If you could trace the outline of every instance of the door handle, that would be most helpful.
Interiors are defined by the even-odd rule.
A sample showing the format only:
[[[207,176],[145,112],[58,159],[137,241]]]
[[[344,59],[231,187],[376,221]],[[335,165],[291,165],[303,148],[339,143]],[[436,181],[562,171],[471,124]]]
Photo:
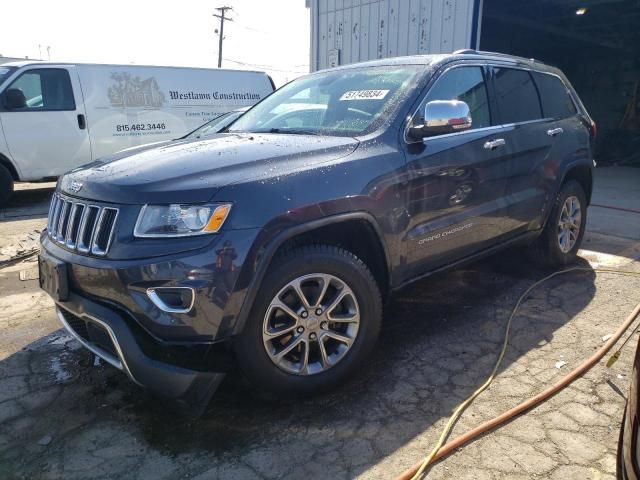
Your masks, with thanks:
[[[485,142],[484,144],[484,148],[488,150],[494,150],[500,147],[505,145],[506,143],[504,139],[499,138],[494,140]]]
[[[86,129],[86,120],[84,115],[83,114],[79,114],[77,115],[78,127],[82,130]]]
[[[555,136],[563,133],[563,129],[561,128],[555,128],[547,131],[547,135],[552,136],[550,137],[555,137]]]

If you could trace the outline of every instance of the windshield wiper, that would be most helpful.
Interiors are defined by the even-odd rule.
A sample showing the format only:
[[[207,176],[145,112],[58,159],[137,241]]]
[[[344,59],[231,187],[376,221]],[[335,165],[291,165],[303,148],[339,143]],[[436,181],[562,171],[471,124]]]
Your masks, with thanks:
[[[263,132],[255,132],[258,133],[273,133],[282,134],[305,135],[315,135],[317,136],[322,134],[314,131],[299,129],[290,129],[288,128],[284,129],[276,128],[272,128],[268,130]]]

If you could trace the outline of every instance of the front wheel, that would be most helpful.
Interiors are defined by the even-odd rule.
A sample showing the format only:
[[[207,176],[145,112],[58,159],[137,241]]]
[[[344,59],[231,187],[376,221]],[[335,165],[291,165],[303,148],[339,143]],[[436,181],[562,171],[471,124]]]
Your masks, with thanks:
[[[234,344],[237,360],[242,370],[252,382],[262,389],[278,395],[289,394],[307,395],[335,387],[355,372],[372,350],[380,329],[382,314],[382,304],[378,286],[367,266],[353,254],[338,247],[327,245],[313,245],[294,249],[276,258],[264,280],[245,328]]]
[[[580,184],[574,180],[569,180],[562,187],[542,233],[534,246],[534,254],[541,261],[551,266],[565,266],[575,260],[585,232],[587,213],[587,204],[585,192]]]

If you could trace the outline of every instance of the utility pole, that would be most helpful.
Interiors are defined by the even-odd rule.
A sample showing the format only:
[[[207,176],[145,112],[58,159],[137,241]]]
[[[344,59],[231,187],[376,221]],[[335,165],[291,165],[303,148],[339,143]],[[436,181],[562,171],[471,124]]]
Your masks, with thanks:
[[[220,19],[220,26],[218,34],[219,34],[219,40],[218,63],[218,68],[221,68],[222,62],[223,41],[224,37],[224,24],[225,20],[234,21],[230,18],[225,16],[225,14],[228,10],[232,10],[232,7],[224,6],[215,9],[221,13],[212,15]]]

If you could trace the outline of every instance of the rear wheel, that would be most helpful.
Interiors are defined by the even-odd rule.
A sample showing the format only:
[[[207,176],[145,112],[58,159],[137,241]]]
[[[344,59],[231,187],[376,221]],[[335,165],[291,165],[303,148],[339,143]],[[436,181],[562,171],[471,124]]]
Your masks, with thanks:
[[[310,394],[335,387],[356,371],[373,348],[381,325],[382,304],[378,286],[365,264],[353,254],[343,249],[328,245],[313,245],[292,250],[276,259],[264,281],[244,330],[235,343],[235,350],[239,365],[252,382],[264,390],[277,394]]]
[[[562,186],[546,225],[535,246],[534,253],[539,260],[551,266],[564,266],[575,260],[584,235],[587,215],[587,207],[586,196],[581,185],[576,180],[570,180]]]
[[[5,206],[5,205],[13,194],[14,185],[13,178],[11,174],[7,168],[0,164],[0,207]]]

